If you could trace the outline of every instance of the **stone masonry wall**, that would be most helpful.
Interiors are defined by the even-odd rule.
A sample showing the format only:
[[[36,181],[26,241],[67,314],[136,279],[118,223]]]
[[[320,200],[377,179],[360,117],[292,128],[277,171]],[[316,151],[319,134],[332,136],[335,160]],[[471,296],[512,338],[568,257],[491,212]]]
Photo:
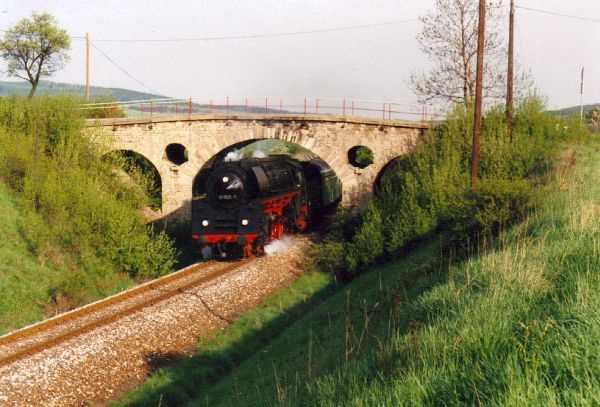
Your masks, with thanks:
[[[156,217],[173,217],[181,219],[189,218],[193,183],[196,176],[209,159],[226,148],[251,139],[281,139],[303,146],[329,163],[343,183],[343,193],[342,206],[361,207],[367,197],[372,194],[374,183],[382,169],[393,159],[410,151],[421,141],[426,125],[414,122],[383,122],[375,120],[325,116],[254,116],[248,117],[200,116],[181,118],[129,119],[106,119],[88,122],[87,132],[106,141],[107,150],[131,150],[143,155],[153,163],[161,176],[163,204],[162,210]],[[366,146],[373,151],[374,163],[364,169],[356,168],[348,162],[348,151],[356,146]],[[181,144],[188,150],[188,161],[177,166],[167,158],[166,149],[169,144]]]

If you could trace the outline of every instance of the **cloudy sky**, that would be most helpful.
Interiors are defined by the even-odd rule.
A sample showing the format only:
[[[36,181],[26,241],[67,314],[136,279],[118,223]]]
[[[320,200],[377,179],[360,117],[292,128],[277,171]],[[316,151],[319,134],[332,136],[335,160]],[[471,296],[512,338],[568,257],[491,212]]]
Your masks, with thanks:
[[[5,30],[34,11],[51,13],[72,37],[71,62],[52,79],[61,82],[85,84],[85,34],[89,33],[91,41],[91,84],[95,86],[120,87],[175,97],[276,96],[339,97],[414,103],[416,99],[406,84],[411,72],[427,69],[430,63],[420,52],[415,38],[422,26],[417,18],[435,6],[433,0],[103,0],[5,0],[0,5],[0,30]],[[531,71],[540,94],[547,96],[551,109],[580,104],[581,69],[585,66],[584,87],[584,103],[600,103],[600,2],[596,0],[515,0],[516,10],[515,52],[519,65]]]

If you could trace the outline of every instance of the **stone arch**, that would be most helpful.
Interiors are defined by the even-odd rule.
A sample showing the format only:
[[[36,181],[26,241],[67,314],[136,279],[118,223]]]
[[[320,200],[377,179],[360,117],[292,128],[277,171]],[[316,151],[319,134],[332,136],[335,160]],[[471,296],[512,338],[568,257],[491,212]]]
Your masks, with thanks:
[[[172,163],[176,165],[181,165],[188,161],[188,155],[187,148],[183,145],[179,143],[171,143],[166,146],[165,151],[166,156],[168,160]]]
[[[363,169],[373,164],[374,158],[373,154],[373,150],[367,146],[363,145],[357,145],[348,150],[347,155],[349,164],[357,168]]]
[[[287,150],[271,150],[265,148],[264,155],[281,153],[294,157],[300,160],[309,160],[320,156],[305,147],[292,142],[286,139],[280,138],[255,138],[237,142],[222,149],[210,158],[204,162],[201,168],[199,168],[192,182],[192,199],[203,195],[205,191],[203,186],[206,181],[208,170],[215,162],[221,161],[227,158],[227,156],[237,151],[241,151],[250,145],[260,143],[261,141],[276,140],[283,142]],[[269,146],[257,146],[258,149]]]
[[[115,148],[108,151],[103,154],[104,157],[114,154],[119,154],[124,157],[125,161],[123,170],[128,173],[132,170],[131,166],[135,166],[151,179],[152,185],[148,185],[152,190],[147,191],[150,197],[150,206],[154,209],[162,210],[163,196],[163,185],[161,173],[155,164],[147,157],[143,154],[132,149]]]
[[[152,126],[139,125],[115,126],[111,127],[111,137],[116,139],[108,146],[107,151],[124,150],[132,151],[143,156],[157,169],[160,176],[161,188],[161,207],[159,211],[146,214],[148,219],[152,221],[166,217],[176,219],[186,219],[191,195],[185,186],[197,164],[190,160],[177,164],[170,159],[167,153],[167,147],[172,144],[179,144],[189,152],[187,140],[181,138],[180,134],[172,134],[168,137],[163,137],[159,124],[153,123]],[[118,134],[119,130],[126,130],[124,136]]]
[[[203,185],[207,174],[204,169],[211,167],[215,161],[219,161],[225,158],[227,154],[231,152],[242,148],[261,139],[251,139],[243,141],[237,142],[229,146],[223,148],[207,160],[205,160],[202,164],[197,170],[196,174],[193,178],[192,183],[192,199],[199,196],[203,194]]]
[[[400,166],[400,161],[406,156],[397,156],[390,159],[380,168],[374,180],[373,185],[372,192],[375,196],[381,186],[383,176],[385,175],[386,171],[391,170],[396,166]]]

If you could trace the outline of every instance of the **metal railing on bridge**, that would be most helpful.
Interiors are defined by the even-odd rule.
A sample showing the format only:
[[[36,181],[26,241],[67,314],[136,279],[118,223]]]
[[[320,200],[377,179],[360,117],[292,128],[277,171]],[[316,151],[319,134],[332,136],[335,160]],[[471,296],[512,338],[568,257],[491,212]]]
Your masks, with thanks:
[[[184,98],[172,98],[141,100],[122,102],[107,102],[86,104],[81,107],[88,117],[113,117],[148,118],[170,116],[214,115],[294,115],[309,116],[326,115],[354,117],[377,119],[386,121],[405,120],[425,122],[442,119],[441,115],[433,111],[426,106],[384,101],[380,101],[334,98],[280,97],[222,97],[218,98],[198,97]]]

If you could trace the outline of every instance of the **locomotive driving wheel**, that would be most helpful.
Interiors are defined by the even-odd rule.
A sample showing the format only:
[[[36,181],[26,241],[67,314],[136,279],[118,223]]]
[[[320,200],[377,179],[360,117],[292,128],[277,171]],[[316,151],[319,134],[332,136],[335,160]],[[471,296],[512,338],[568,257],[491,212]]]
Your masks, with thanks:
[[[253,253],[257,255],[261,255],[264,254],[264,237],[260,236],[261,237],[256,238],[253,245]]]

